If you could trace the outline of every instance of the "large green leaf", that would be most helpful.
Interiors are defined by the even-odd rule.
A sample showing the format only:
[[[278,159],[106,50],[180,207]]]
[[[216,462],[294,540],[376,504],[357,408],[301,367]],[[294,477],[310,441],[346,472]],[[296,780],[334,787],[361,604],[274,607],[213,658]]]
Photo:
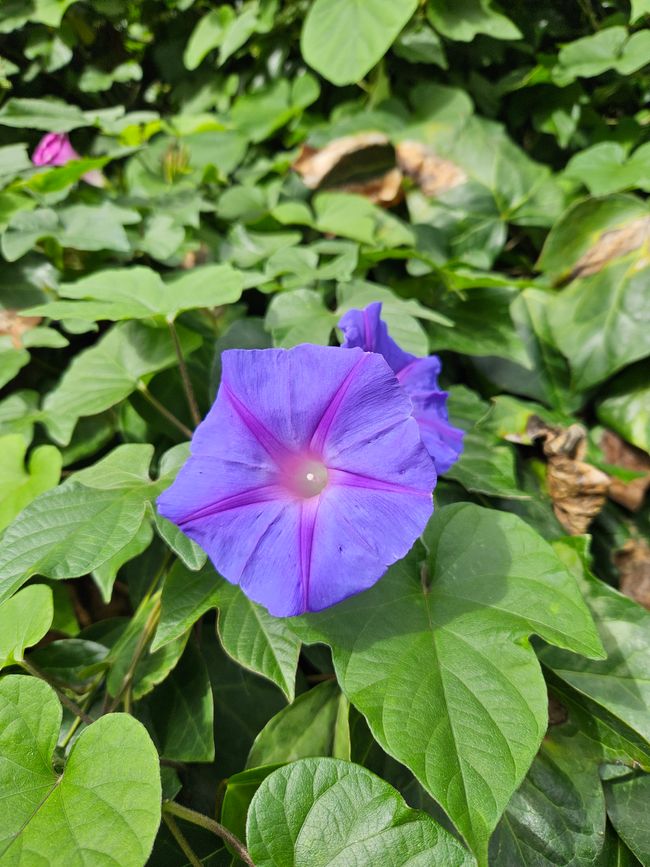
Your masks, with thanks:
[[[191,271],[166,283],[154,270],[141,266],[100,271],[71,284],[61,284],[58,289],[59,295],[66,300],[52,302],[24,311],[25,315],[44,316],[57,319],[110,320],[162,318],[172,322],[180,312],[193,308],[214,307],[237,302],[241,296],[243,280],[240,274],[228,265],[208,265]]]
[[[143,867],[147,861],[159,823],[161,791],[158,759],[154,746],[142,725],[129,715],[106,715],[82,732],[72,748],[62,774],[58,776],[52,768],[52,756],[61,724],[61,707],[52,689],[41,681],[23,676],[9,676],[0,681],[0,858],[6,867],[32,867],[36,864],[65,863],[109,867],[118,863],[123,867]]]
[[[422,572],[423,551],[417,545],[406,559],[395,565],[372,589],[324,613],[300,618],[307,642],[324,641],[331,646],[338,680],[346,695],[366,717],[375,738],[386,751],[407,766],[446,811],[484,864],[486,860],[488,839],[515,789],[519,786],[539,746],[546,727],[546,687],[528,638],[533,632],[558,645],[596,658],[602,655],[601,644],[575,582],[553,550],[538,534],[516,516],[465,504],[447,507],[433,517],[423,537],[429,552]]]
[[[630,778],[614,779],[605,785],[608,816],[617,831],[644,867],[650,866],[650,827],[648,823],[648,817],[650,809],[650,775],[645,774]]]
[[[177,358],[172,339],[167,329],[150,328],[138,322],[127,322],[113,327],[92,347],[76,355],[57,386],[48,394],[43,403],[43,419],[52,438],[63,445],[68,444],[77,421],[81,417],[98,414],[129,396],[153,373],[175,365]],[[197,347],[200,341],[198,335],[177,327],[183,350],[187,354]]]
[[[353,864],[421,867],[436,864],[446,867],[469,867],[476,862],[453,837],[426,814],[408,808],[401,796],[390,785],[360,766],[334,759],[311,759],[307,758],[278,769],[264,779],[252,800],[247,821],[247,842],[251,856],[257,867],[348,867]]]
[[[415,11],[417,4],[416,0],[315,0],[306,17],[301,38],[301,49],[306,62],[332,83],[340,86],[357,82],[365,76],[381,59]]]
[[[10,434],[0,438],[0,532],[8,525],[22,509],[40,494],[53,487],[58,483],[61,469],[61,454],[55,447],[46,445],[34,449],[30,455],[27,470],[24,464],[27,444],[21,434]]]
[[[110,108],[84,111],[64,101],[56,99],[23,99],[17,98],[8,100],[0,111],[0,126],[5,126],[49,131],[68,132],[80,127],[98,125],[118,119],[124,114],[124,107],[116,106]],[[38,0],[42,4],[47,0]]]
[[[334,680],[322,683],[302,694],[290,705],[283,709],[270,720],[257,736],[248,757],[247,768],[253,768],[266,765],[287,763],[298,759],[319,756],[328,756],[350,760],[350,744],[348,726],[348,704]]]
[[[276,78],[271,84],[258,90],[242,93],[235,102],[231,111],[231,119],[236,129],[253,142],[258,142],[267,138],[275,131],[289,122],[315,100],[319,94],[319,84],[310,73],[302,73],[290,81],[282,77]],[[256,191],[254,187],[231,188],[233,193],[246,190],[250,195]]]
[[[520,867],[555,867],[560,864],[575,867],[592,867],[601,851],[605,834],[605,809],[603,793],[598,773],[599,756],[592,742],[570,725],[551,727],[522,785],[512,798],[505,813],[490,842],[490,864],[494,867],[511,864]]]
[[[153,645],[154,649],[160,648],[190,628],[204,613],[213,608],[219,608],[218,631],[223,647],[230,656],[242,666],[269,679],[278,685],[290,702],[294,696],[300,641],[291,629],[290,622],[273,617],[261,606],[249,600],[239,588],[231,585],[218,575],[210,564],[197,571],[190,571],[178,562],[170,572],[163,587],[161,616]]]
[[[22,257],[43,240],[51,238],[63,247],[87,251],[108,250],[125,253],[130,252],[131,246],[125,227],[140,222],[140,214],[135,210],[118,206],[109,200],[105,200],[99,205],[74,204],[57,209],[43,208],[33,211],[19,211],[12,218],[2,237],[0,245],[5,258],[12,262]]]
[[[138,531],[144,515],[146,502],[138,491],[106,491],[92,490],[76,484],[66,484],[42,494],[27,507],[6,530],[0,555],[0,600],[6,599],[33,575],[40,574],[56,579],[79,577],[97,568],[127,545]]]
[[[606,719],[611,715],[638,733],[647,744],[650,740],[650,614],[635,602],[593,576],[588,570],[584,539],[578,538],[557,543],[557,551],[577,578],[584,597],[592,612],[607,655],[605,660],[588,659],[550,647],[541,650],[540,659],[555,672],[557,676],[591,701],[594,715],[602,715]]]
[[[150,479],[148,470],[154,448],[147,444],[120,445],[95,465],[74,474],[62,485],[39,496],[24,510],[6,530],[0,555],[0,600],[6,598],[34,574],[41,574],[56,579],[78,577],[98,569],[111,561],[111,574],[123,563],[142,549],[144,531],[142,525],[150,501],[172,481],[174,469],[167,471],[173,449],[162,458],[160,477],[154,481]]]
[[[515,24],[504,15],[494,9],[491,0],[462,0],[458,3],[451,0],[429,0],[427,7],[427,16],[435,28],[443,35],[453,40],[467,42],[472,40],[479,32],[495,38],[508,40],[521,38],[522,34]]]
[[[325,191],[316,194],[313,204],[316,217],[315,226],[322,233],[335,235],[379,248],[389,248],[414,244],[415,237],[410,226],[371,202],[367,197],[347,192]]]
[[[0,669],[23,659],[25,649],[39,642],[51,627],[54,614],[52,592],[46,585],[38,584],[25,588],[13,597],[0,604]]]
[[[557,344],[570,361],[575,387],[585,389],[602,381],[629,363],[650,355],[650,307],[648,303],[647,283],[650,276],[650,269],[635,253],[616,261],[594,274],[575,281],[559,294],[549,309],[550,325]]]
[[[235,661],[254,672],[261,674],[278,685],[289,701],[293,700],[295,692],[295,680],[301,643],[290,627],[290,623],[274,617],[261,606],[251,601],[240,589],[221,579],[217,595],[218,617],[218,631],[223,647]]]

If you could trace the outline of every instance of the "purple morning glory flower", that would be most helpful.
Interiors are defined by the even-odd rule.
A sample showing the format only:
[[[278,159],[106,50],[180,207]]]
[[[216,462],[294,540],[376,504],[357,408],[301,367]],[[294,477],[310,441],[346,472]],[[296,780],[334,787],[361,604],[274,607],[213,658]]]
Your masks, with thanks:
[[[448,393],[439,389],[438,379],[441,369],[440,359],[436,356],[420,358],[406,352],[389,336],[386,323],[380,318],[382,304],[376,301],[362,310],[354,309],[347,312],[337,324],[344,334],[343,348],[359,347],[368,352],[378,353],[383,356],[393,371],[412,403],[414,417],[418,423],[422,440],[434,463],[438,474],[446,472],[458,459],[462,450],[464,432],[449,423],[446,404]]]
[[[71,161],[80,159],[80,155],[76,151],[72,145],[67,134],[50,132],[41,138],[32,155],[32,163],[37,166],[46,166],[61,167]],[[89,185],[104,187],[107,181],[101,171],[96,169],[85,173],[82,177]]]
[[[304,344],[291,349],[229,350],[222,354],[222,379],[215,403],[192,437],[191,455],[170,488],[157,499],[158,510],[206,550],[218,571],[277,617],[324,609],[373,585],[393,562],[405,556],[432,514],[432,492],[437,477],[420,437],[410,402],[381,355]]]

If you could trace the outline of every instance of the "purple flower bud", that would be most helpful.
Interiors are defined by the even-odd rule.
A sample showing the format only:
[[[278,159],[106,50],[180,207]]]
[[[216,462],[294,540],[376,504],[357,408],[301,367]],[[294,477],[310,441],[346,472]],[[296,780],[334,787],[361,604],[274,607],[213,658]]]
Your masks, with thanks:
[[[222,380],[215,403],[192,437],[191,455],[174,482],[157,500],[158,510],[206,550],[218,571],[277,617],[321,610],[372,586],[392,563],[406,555],[433,511],[432,493],[436,480],[435,469],[423,445],[408,398],[383,358],[378,354],[305,344],[289,350],[231,350],[223,352]]]
[[[449,424],[446,404],[448,393],[439,389],[438,379],[441,369],[440,359],[436,356],[420,358],[406,352],[389,336],[386,324],[380,317],[382,305],[376,301],[363,310],[352,309],[343,316],[338,324],[344,335],[343,348],[361,347],[364,351],[381,354],[396,375],[400,384],[412,402],[414,417],[418,423],[422,440],[434,463],[438,474],[444,473],[458,460],[463,447],[463,431]]]
[[[71,161],[80,159],[80,155],[74,149],[66,133],[55,133],[51,132],[44,135],[33,152],[32,159],[33,164],[40,167],[44,166],[61,167]],[[106,179],[101,171],[94,169],[82,175],[82,179],[90,185],[98,187],[106,186]]]
[[[56,133],[50,132],[43,137],[38,144],[32,156],[32,162],[38,166],[62,166],[73,160],[79,159],[79,154],[74,150],[66,133]]]

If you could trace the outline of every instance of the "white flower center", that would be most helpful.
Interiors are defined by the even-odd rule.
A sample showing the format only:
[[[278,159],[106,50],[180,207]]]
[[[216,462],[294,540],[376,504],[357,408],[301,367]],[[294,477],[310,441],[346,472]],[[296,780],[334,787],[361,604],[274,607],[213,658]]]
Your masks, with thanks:
[[[321,493],[328,483],[328,473],[326,465],[320,461],[309,458],[299,459],[290,469],[286,478],[287,485],[293,493],[304,498],[311,498]]]

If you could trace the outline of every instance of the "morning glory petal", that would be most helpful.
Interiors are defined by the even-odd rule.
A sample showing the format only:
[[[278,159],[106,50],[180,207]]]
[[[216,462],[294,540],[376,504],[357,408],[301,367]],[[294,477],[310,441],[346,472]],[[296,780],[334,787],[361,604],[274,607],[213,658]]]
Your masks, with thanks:
[[[462,450],[463,432],[449,423],[446,405],[448,394],[439,388],[438,379],[441,369],[440,359],[436,356],[419,358],[401,349],[390,336],[386,325],[380,318],[382,303],[375,302],[362,310],[353,309],[347,312],[338,323],[344,335],[343,349],[362,348],[365,352],[381,354],[396,375],[398,382],[411,400],[414,408],[414,417],[420,427],[420,434],[438,474],[446,472],[458,459]]]
[[[339,320],[338,325],[344,335],[343,348],[351,348],[358,347],[367,352],[375,352],[383,356],[393,371],[396,374],[417,357],[405,351],[389,336],[387,325],[381,318],[382,302],[373,302],[363,310],[355,309],[350,310]]]
[[[336,483],[322,495],[314,530],[309,574],[308,611],[318,611],[376,584],[378,571],[384,572],[388,567],[406,555],[425,526],[432,513],[432,499],[426,492],[395,487],[391,490]],[[348,579],[354,575],[354,586]]]

